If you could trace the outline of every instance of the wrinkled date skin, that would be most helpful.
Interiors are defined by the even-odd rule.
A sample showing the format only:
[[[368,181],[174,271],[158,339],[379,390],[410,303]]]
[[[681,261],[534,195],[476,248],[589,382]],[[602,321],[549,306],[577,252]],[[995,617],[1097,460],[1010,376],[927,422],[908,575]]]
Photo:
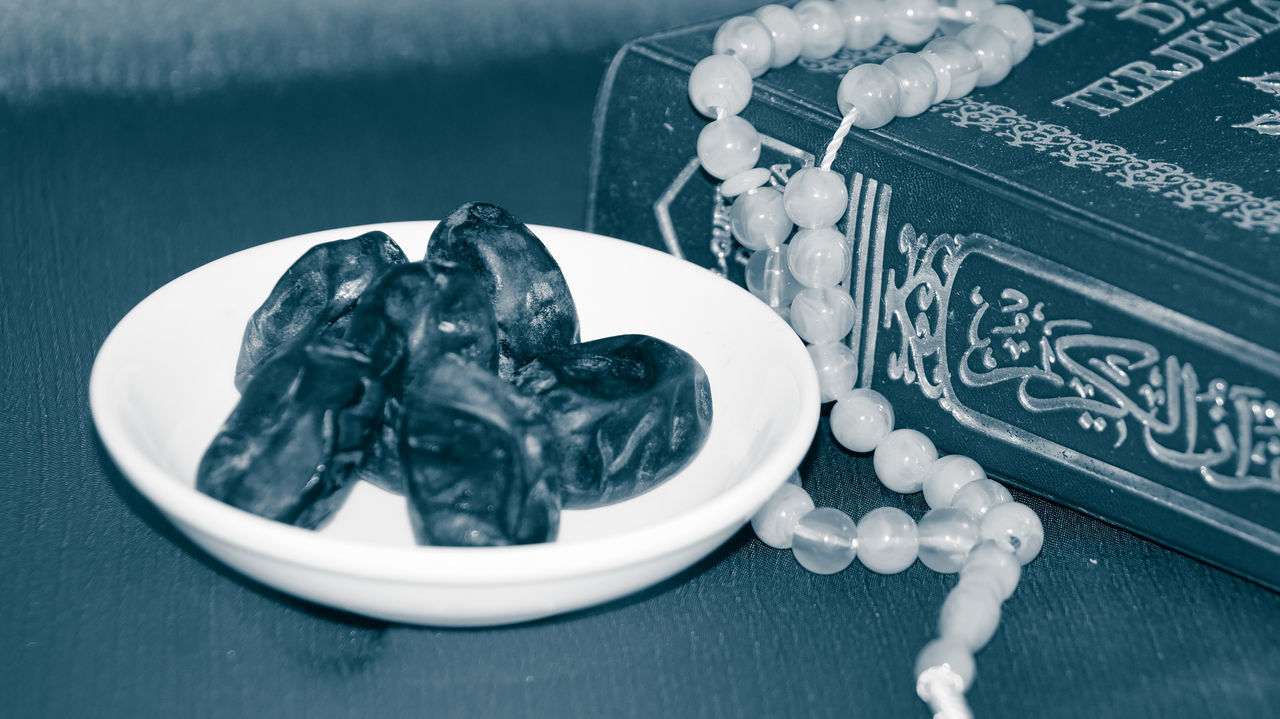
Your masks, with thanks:
[[[396,388],[428,370],[442,354],[453,353],[492,372],[496,372],[497,362],[496,320],[488,294],[472,272],[453,263],[438,261],[405,263],[388,270],[361,296],[357,307],[352,311],[344,339],[368,355],[381,376],[391,381]]]
[[[259,516],[307,528],[315,528],[339,506],[354,483],[354,470],[366,461],[385,405],[380,384],[367,357],[343,342],[321,339],[310,342],[299,340],[266,361],[246,387],[239,402],[202,458],[197,475],[197,490]]]
[[[439,261],[406,263],[387,270],[360,298],[343,338],[370,357],[388,395],[383,424],[368,465],[361,470],[361,477],[389,491],[404,495],[404,478],[398,451],[401,388],[430,370],[441,356],[451,352],[491,372],[496,372],[497,360],[496,322],[489,296],[471,272],[455,264]]]
[[[274,353],[297,337],[341,337],[346,328],[350,312],[365,289],[388,268],[408,261],[400,247],[384,233],[375,231],[354,238],[323,243],[312,248],[290,266],[277,282],[267,299],[253,314],[246,326],[235,373],[235,387],[243,392],[259,366]]]
[[[518,368],[538,355],[577,342],[579,329],[576,307],[560,268],[540,240],[520,221],[500,207],[482,203],[468,203],[458,208],[436,227],[428,243],[427,258],[456,262],[475,274],[491,297],[498,328],[499,361],[498,374],[505,379],[511,379]]]
[[[536,543],[554,540],[558,527],[557,474],[561,466],[553,433],[536,404],[491,372],[449,354],[406,388],[401,423],[401,454],[405,467],[411,523],[419,544],[450,546],[483,546]]]
[[[631,334],[604,338],[549,352],[520,368],[514,382],[521,391],[538,401],[550,416],[560,441],[564,465],[560,494],[564,508],[597,507],[621,501],[652,489],[687,464],[700,450],[710,429],[712,417],[710,386],[702,366],[688,353],[655,337]]]

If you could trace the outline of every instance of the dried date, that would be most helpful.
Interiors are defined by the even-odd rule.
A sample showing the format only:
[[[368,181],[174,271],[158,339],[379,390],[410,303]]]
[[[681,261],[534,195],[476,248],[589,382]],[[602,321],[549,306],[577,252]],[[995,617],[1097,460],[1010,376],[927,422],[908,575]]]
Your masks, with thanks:
[[[559,266],[539,239],[520,221],[500,207],[483,203],[468,203],[458,208],[437,226],[428,242],[427,257],[456,263],[474,272],[490,296],[497,322],[499,354],[498,374],[509,380],[521,365],[547,351],[578,341],[579,326],[575,304]]]
[[[246,386],[241,399],[205,453],[198,468],[196,488],[217,499],[265,518],[314,529],[341,503],[353,484],[353,472],[367,461],[385,404],[381,386],[367,357],[343,342],[320,339],[312,342],[297,341],[267,360]]]
[[[425,373],[445,354],[455,354],[494,373],[498,364],[496,322],[489,297],[472,273],[456,264],[439,261],[405,263],[388,270],[362,294],[343,338],[369,356],[388,396],[379,437],[367,466],[361,469],[361,477],[389,491],[402,494],[405,490],[399,451],[400,398],[403,387]]]
[[[235,387],[243,392],[260,365],[278,350],[298,337],[341,337],[352,309],[365,289],[388,268],[408,260],[395,242],[384,233],[375,231],[353,238],[323,243],[311,248],[289,267],[277,282],[267,298],[251,317],[246,326],[235,372]]]
[[[560,440],[563,463],[560,496],[565,508],[596,507],[624,500],[653,488],[687,464],[702,446],[710,429],[712,414],[710,387],[704,370],[690,354],[668,343],[647,335],[630,334],[603,338],[545,353],[519,370],[514,382],[523,393],[537,400],[548,414]]]
[[[431,545],[470,546],[525,544],[554,540],[558,527],[557,474],[561,466],[551,429],[537,404],[488,370],[448,354],[404,390],[400,453],[405,467],[411,521],[418,543]]]

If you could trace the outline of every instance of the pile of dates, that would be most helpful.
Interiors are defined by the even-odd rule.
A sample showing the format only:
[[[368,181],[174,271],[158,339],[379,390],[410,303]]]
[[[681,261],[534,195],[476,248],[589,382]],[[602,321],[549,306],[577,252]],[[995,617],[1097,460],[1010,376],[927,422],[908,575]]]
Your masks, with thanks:
[[[247,324],[234,377],[241,399],[201,459],[196,488],[226,503],[267,518],[315,529],[339,507],[360,479],[406,496],[416,541],[428,545],[475,546],[547,542],[556,537],[561,508],[593,507],[624,500],[654,487],[686,465],[703,445],[711,424],[711,398],[705,371],[689,353],[653,337],[633,333],[580,343],[577,309],[558,265],[540,241],[524,224],[494,204],[469,203],[452,212],[432,233],[424,260],[411,263],[393,240],[379,231],[315,246],[289,268]]]

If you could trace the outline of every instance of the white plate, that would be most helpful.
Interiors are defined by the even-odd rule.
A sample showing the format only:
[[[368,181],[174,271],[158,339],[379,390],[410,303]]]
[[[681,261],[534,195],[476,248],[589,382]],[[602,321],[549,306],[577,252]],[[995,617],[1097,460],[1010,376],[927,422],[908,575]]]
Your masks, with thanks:
[[[91,411],[102,441],[128,480],[198,545],[233,568],[271,587],[318,603],[388,620],[437,625],[477,626],[531,620],[597,604],[650,586],[693,564],[735,533],[798,466],[814,435],[820,408],[817,384],[809,355],[785,322],[744,290],[695,265],[635,244],[560,228],[532,227],[561,266],[579,310],[583,340],[631,332],[654,335],[690,352],[707,371],[713,399],[713,424],[704,448],[684,470],[648,494],[605,508],[563,512],[559,538],[550,544],[459,549],[415,546],[403,499],[361,482],[329,525],[316,532],[266,520],[210,498],[194,490],[195,469],[203,452],[239,397],[231,382],[243,327],[284,270],[312,245],[380,229],[390,234],[414,260],[421,257],[435,222],[404,222],[331,230],[277,241],[230,255],[183,275],[147,297],[115,327],[97,354],[90,384]]]

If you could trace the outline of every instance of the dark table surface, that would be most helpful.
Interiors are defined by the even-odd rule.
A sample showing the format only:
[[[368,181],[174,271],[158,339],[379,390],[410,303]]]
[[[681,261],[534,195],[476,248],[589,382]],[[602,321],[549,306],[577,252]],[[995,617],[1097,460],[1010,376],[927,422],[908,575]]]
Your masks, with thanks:
[[[187,97],[66,95],[32,104],[0,105],[0,479],[0,715],[17,717],[484,716],[591,717],[926,717],[909,676],[914,655],[932,635],[940,602],[952,581],[920,566],[887,578],[854,567],[834,576],[815,576],[744,531],[688,572],[638,595],[568,616],[495,630],[450,630],[385,624],[300,602],[232,574],[186,541],[121,478],[96,436],[88,410],[87,381],[97,347],[127,310],[169,279],[222,255],[276,238],[331,227],[379,221],[438,218],[462,201],[481,199],[503,204],[529,222],[577,227],[583,223],[592,103],[607,57],[594,53],[496,64],[447,73],[408,70],[334,79],[225,87]],[[1280,715],[1280,595],[1036,498],[1024,498],[1044,519],[1046,546],[1005,608],[998,634],[978,656],[979,679],[969,695],[978,717],[1260,717]],[[805,466],[816,501],[858,515],[881,504],[904,504],[876,485],[868,460],[848,457],[831,445],[824,426]],[[918,494],[904,505],[917,517],[925,510]]]

